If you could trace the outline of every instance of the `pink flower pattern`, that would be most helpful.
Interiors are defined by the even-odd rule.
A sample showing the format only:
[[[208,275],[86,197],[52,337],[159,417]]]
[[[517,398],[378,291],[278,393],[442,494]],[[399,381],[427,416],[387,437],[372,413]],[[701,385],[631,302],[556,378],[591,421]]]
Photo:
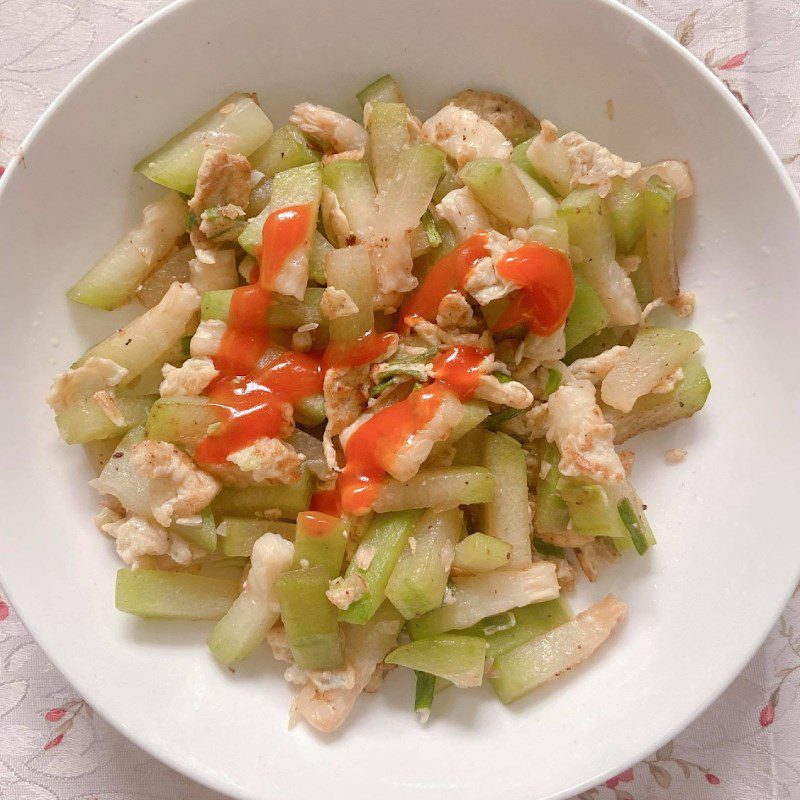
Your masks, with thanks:
[[[748,55],[748,50],[730,57],[730,58],[718,67],[719,70],[728,70],[735,69],[742,66],[745,62]]]
[[[648,758],[578,796],[575,800],[758,800],[800,799],[800,751],[797,747],[800,691],[800,595],[796,593],[766,644],[726,694],[690,728]],[[0,798],[15,800],[103,797],[109,800],[128,800],[131,790],[142,800],[172,796],[187,800],[225,800],[153,761],[100,720],[47,663],[4,599],[0,595]],[[800,49],[800,14],[795,0],[694,0],[622,0],[655,22],[698,56],[744,106],[773,141],[795,182],[800,184],[800,110],[797,95],[800,73],[795,55]],[[22,136],[69,79],[87,62],[131,26],[165,4],[164,0],[41,0],[35,36],[28,36],[27,0],[2,0],[3,20],[0,31],[0,161],[6,162],[17,150]],[[747,21],[759,17],[758,27]]]

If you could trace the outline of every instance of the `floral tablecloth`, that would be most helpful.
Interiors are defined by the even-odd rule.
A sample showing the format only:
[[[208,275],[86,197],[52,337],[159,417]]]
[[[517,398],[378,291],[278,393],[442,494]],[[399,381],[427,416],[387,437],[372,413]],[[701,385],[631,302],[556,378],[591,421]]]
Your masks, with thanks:
[[[800,595],[797,591],[764,646],[724,695],[691,727],[640,764],[580,795],[580,800],[800,800]],[[220,796],[169,770],[115,732],[77,695],[42,654],[0,592],[0,799],[14,800],[222,800]],[[800,0],[626,0],[631,7],[657,23],[698,56],[748,109],[779,153],[796,185],[800,185]],[[81,68],[128,29],[165,4],[164,0],[0,0],[0,165],[14,155],[22,138],[56,95]]]

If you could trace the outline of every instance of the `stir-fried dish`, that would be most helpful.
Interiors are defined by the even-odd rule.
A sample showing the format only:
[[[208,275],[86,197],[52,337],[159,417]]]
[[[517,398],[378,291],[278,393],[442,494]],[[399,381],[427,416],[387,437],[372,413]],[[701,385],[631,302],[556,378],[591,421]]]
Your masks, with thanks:
[[[327,732],[340,726],[363,691],[374,692],[397,665],[416,672],[415,709],[427,720],[437,690],[490,683],[502,702],[509,703],[589,658],[626,616],[626,604],[611,594],[574,616],[566,599],[581,574],[591,581],[620,559],[643,557],[656,542],[630,478],[633,454],[616,447],[632,436],[690,416],[703,406],[711,384],[695,354],[703,342],[689,330],[651,325],[652,310],[669,322],[692,313],[694,296],[680,290],[674,243],[676,201],[693,193],[691,174],[683,162],[631,163],[575,132],[563,133],[505,95],[468,89],[423,122],[411,113],[395,80],[386,75],[358,94],[364,121],[303,101],[277,131],[253,95],[235,93],[141,161],[136,170],[171,191],[143,209],[141,220],[67,292],[72,301],[107,311],[136,300],[147,310],[89,350],[55,380],[48,399],[64,442],[84,445],[98,473],[91,485],[102,495],[96,525],[113,540],[125,567],[117,573],[116,608],[141,617],[215,620],[207,642],[213,656],[228,667],[268,647],[296,688],[291,715]]]

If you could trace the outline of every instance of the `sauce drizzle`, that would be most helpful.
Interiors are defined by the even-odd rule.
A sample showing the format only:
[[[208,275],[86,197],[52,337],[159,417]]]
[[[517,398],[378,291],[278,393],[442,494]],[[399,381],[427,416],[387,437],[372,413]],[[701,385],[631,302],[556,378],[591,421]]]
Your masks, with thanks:
[[[306,243],[311,217],[310,205],[299,205],[281,209],[269,215],[263,227],[259,269],[253,269],[250,285],[235,289],[232,296],[227,328],[213,362],[221,374],[205,391],[220,422],[198,444],[195,454],[198,462],[224,464],[230,454],[248,446],[261,437],[286,437],[291,431],[291,404],[322,389],[322,368],[319,360],[312,356],[283,351],[270,343],[267,321],[275,280],[287,259]]]
[[[414,391],[406,399],[382,409],[365,421],[350,435],[345,447],[346,464],[337,481],[337,489],[342,510],[347,513],[364,514],[372,508],[385,479],[386,467],[402,447],[434,418],[448,391],[444,386],[435,383]]]
[[[445,385],[458,396],[461,401],[465,401],[474,395],[483,372],[481,368],[485,358],[490,354],[489,350],[473,346],[463,345],[455,345],[437,356],[433,362],[433,367],[437,381]]]
[[[298,353],[286,352],[264,367],[244,376],[234,375],[219,377],[209,388],[207,394],[218,416],[219,423],[198,445],[195,454],[198,462],[224,464],[230,454],[250,445],[258,438],[284,438],[292,432],[291,418],[292,405],[305,397],[322,390],[322,372],[320,364],[312,357]]]
[[[369,331],[354,342],[331,342],[326,349],[323,359],[324,369],[362,366],[380,357],[396,340],[397,333],[387,332],[379,334],[374,331]]]
[[[340,516],[342,512],[339,494],[337,488],[323,490],[317,490],[312,494],[310,506],[311,511],[323,513],[338,517]]]
[[[400,313],[401,323],[407,316],[417,316],[430,321],[435,320],[441,300],[454,289],[461,291],[470,271],[478,261],[488,255],[486,244],[489,234],[485,231],[479,231],[468,238],[452,251],[434,263],[417,291],[404,303]]]
[[[259,268],[253,271],[250,285],[234,290],[230,308],[228,327],[214,361],[221,374],[206,392],[221,421],[198,445],[195,457],[208,463],[223,463],[231,453],[262,437],[285,437],[291,430],[291,405],[321,390],[326,369],[360,366],[375,360],[395,342],[397,334],[370,331],[354,342],[330,344],[322,357],[283,351],[270,343],[267,322],[276,277],[289,257],[305,244],[310,223],[310,206],[294,206],[272,213],[264,224]],[[446,398],[454,394],[463,402],[476,392],[488,349],[458,344],[439,354],[433,362],[435,380],[398,402],[380,409],[352,431],[344,446],[346,462],[334,489],[315,492],[303,523],[322,534],[332,518],[343,513],[364,514],[374,506],[392,461],[435,417]],[[538,244],[528,244],[505,255],[495,266],[498,275],[519,285],[495,327],[501,331],[523,322],[536,334],[550,334],[563,324],[574,296],[574,280],[570,263],[563,253]],[[401,307],[401,320],[414,316],[434,321],[443,298],[454,289],[462,292],[470,270],[487,254],[487,231],[479,231],[433,265],[417,292]]]
[[[521,286],[520,290],[510,295],[508,305],[493,328],[500,333],[522,322],[535,335],[550,335],[564,324],[575,295],[574,275],[569,259],[562,252],[537,243],[530,243],[508,253],[499,260],[495,268],[498,275]]]

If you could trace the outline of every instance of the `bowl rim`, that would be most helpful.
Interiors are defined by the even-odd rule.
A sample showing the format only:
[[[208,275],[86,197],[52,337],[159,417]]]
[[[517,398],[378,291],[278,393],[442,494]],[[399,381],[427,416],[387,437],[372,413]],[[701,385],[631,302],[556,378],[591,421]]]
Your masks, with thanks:
[[[96,704],[91,700],[92,690],[89,682],[63,666],[58,652],[50,649],[38,635],[37,627],[15,603],[13,591],[3,579],[3,569],[0,563],[0,582],[16,614],[39,648],[67,681],[111,727],[149,755],[184,777],[223,795],[235,791],[237,797],[259,800],[253,796],[243,794],[225,778],[199,764],[185,763],[171,753],[159,753],[144,733],[129,727],[101,702]],[[698,79],[704,81],[733,111],[763,151],[787,195],[800,226],[800,195],[774,148],[749,113],[716,76],[690,51],[652,21],[627,6],[620,0],[580,0],[584,5],[600,7],[603,14],[619,13],[657,38],[691,66]],[[629,767],[635,765],[687,728],[717,701],[743,670],[761,646],[779,618],[800,580],[800,563],[795,578],[786,591],[781,604],[774,612],[761,638],[743,651],[741,656],[720,670],[716,686],[707,699],[679,722],[668,728],[648,747],[640,747],[635,758],[603,770],[592,777],[550,795],[548,800],[566,800],[598,785]],[[0,208],[8,191],[9,177],[24,166],[24,153],[62,105],[69,102],[73,92],[91,73],[102,68],[104,62],[135,39],[145,35],[163,19],[203,0],[172,0],[126,32],[83,67],[55,97],[21,142],[0,178]]]

